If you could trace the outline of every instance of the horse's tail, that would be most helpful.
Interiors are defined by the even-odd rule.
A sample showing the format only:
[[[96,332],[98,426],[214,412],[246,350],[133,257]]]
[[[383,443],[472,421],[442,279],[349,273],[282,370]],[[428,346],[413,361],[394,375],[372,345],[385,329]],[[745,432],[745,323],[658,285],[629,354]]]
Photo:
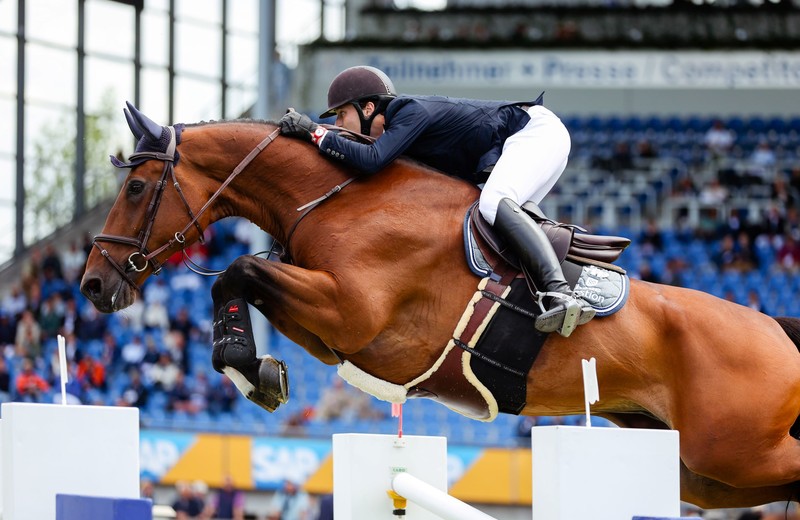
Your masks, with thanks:
[[[775,319],[781,326],[786,334],[794,343],[800,351],[800,318],[788,317],[776,317]]]

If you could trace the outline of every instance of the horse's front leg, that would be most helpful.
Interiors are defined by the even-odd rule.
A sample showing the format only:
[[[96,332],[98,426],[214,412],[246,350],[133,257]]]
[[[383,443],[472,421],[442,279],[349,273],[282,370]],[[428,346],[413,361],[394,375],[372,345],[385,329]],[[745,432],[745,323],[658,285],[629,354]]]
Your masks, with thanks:
[[[214,305],[214,339],[212,363],[216,370],[226,374],[247,398],[271,412],[288,399],[288,381],[285,364],[268,355],[257,358],[247,303],[253,304],[279,330],[325,363],[334,364],[338,359],[319,337],[298,322],[316,318],[310,314],[326,297],[320,289],[326,285],[326,275],[245,255],[236,260],[216,282],[212,290]]]

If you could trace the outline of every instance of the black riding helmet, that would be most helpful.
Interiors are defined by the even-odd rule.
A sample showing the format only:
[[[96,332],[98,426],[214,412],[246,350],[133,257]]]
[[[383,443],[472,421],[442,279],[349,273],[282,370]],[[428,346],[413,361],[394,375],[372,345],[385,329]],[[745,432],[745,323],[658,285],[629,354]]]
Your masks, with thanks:
[[[393,83],[387,75],[377,68],[366,66],[356,66],[344,70],[335,77],[328,88],[328,109],[320,115],[320,119],[335,115],[335,109],[347,103],[353,104],[361,121],[361,133],[369,135],[372,121],[378,114],[383,112],[390,101],[397,96]],[[373,101],[377,107],[369,118],[365,117],[360,104],[367,101]]]

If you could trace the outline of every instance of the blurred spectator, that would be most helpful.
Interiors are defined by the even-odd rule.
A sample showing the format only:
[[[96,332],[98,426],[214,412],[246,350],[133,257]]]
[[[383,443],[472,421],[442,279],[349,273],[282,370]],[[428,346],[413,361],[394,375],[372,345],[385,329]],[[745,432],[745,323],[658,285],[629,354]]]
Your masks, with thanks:
[[[201,371],[194,376],[192,383],[190,386],[190,399],[193,413],[197,413],[208,409],[208,399],[211,389],[206,373]]]
[[[159,354],[158,362],[150,368],[148,372],[149,376],[148,378],[155,390],[159,390],[167,392],[171,392],[175,387],[183,373],[179,367],[173,362],[172,357],[168,351],[161,351]]]
[[[244,520],[245,504],[245,496],[244,492],[236,488],[234,484],[233,479],[230,475],[226,475],[223,480],[223,485],[212,497],[210,501],[210,511],[213,518],[221,520]]]
[[[175,331],[171,331],[165,335],[165,345],[170,353],[175,364],[187,374],[192,373],[190,361],[190,358],[186,350],[187,348],[187,343],[186,339],[182,333]]]
[[[685,259],[679,256],[675,256],[668,258],[666,267],[661,275],[661,283],[668,285],[672,285],[680,287],[683,287],[684,274],[688,266]]]
[[[739,268],[743,273],[758,268],[758,259],[755,252],[752,241],[749,234],[746,230],[742,229],[737,235],[736,240],[736,247],[739,264]]]
[[[145,353],[140,364],[141,373],[145,380],[152,383],[152,368],[158,364],[162,354],[162,352],[158,347],[152,336],[147,336]]]
[[[218,384],[211,386],[210,393],[208,399],[209,412],[213,414],[226,413],[231,413],[234,409],[239,393],[237,389],[230,379],[226,376],[222,374]]]
[[[728,155],[735,141],[735,136],[733,132],[725,127],[724,123],[720,120],[715,120],[710,128],[706,133],[704,137],[704,143],[709,153],[711,159],[717,159]]]
[[[142,318],[146,330],[155,330],[164,331],[169,328],[169,320],[168,311],[162,302],[154,302],[146,305]]]
[[[201,519],[205,505],[195,494],[190,484],[184,481],[180,481],[175,484],[178,495],[172,506],[176,514],[176,520],[180,520]]]
[[[785,235],[783,244],[777,252],[776,258],[778,266],[782,269],[789,272],[796,272],[800,266],[800,244],[794,234],[790,233]]]
[[[654,159],[658,157],[658,153],[651,141],[647,139],[641,139],[637,144],[636,154],[639,158],[644,159]]]
[[[774,166],[776,162],[776,156],[768,141],[762,140],[757,146],[749,158],[750,168],[750,172],[753,177],[753,182],[759,183],[763,183],[769,180]]]
[[[781,174],[781,175],[776,176],[772,184],[771,193],[771,199],[782,207],[788,207],[797,204],[798,200],[797,196],[799,192],[789,185],[785,175]]]
[[[189,385],[183,372],[179,370],[172,388],[167,391],[168,402],[167,406],[169,411],[182,411],[191,414],[195,414],[198,410],[192,399],[192,389]]]
[[[146,284],[143,290],[143,294],[144,300],[147,305],[151,305],[155,303],[159,303],[165,306],[171,297],[170,289],[163,278],[159,277],[149,280]]]
[[[202,510],[199,518],[204,520],[211,519],[211,505],[208,497],[209,487],[205,481],[201,480],[194,480],[191,485],[192,492],[195,498],[202,506]]]
[[[642,261],[639,265],[638,273],[635,273],[633,276],[643,281],[655,283],[661,283],[661,279],[653,272],[650,263],[646,261]]]
[[[82,318],[78,310],[76,299],[71,297],[64,302],[64,307],[62,317],[62,326],[61,333],[65,335],[68,334],[73,334],[79,337],[82,323]]]
[[[86,352],[78,364],[77,377],[79,380],[84,381],[89,388],[104,391],[107,389],[106,376],[106,370],[104,365],[100,363],[90,354]]]
[[[140,368],[143,359],[146,351],[146,348],[142,340],[141,334],[134,334],[129,342],[124,345],[121,350],[121,358],[124,364],[124,369],[127,370],[131,368]]]
[[[698,191],[692,178],[688,175],[680,175],[676,180],[673,189],[673,196],[680,196],[693,197],[697,195]]]
[[[721,271],[726,271],[730,270],[744,272],[750,271],[757,266],[757,261],[748,234],[742,230],[735,239],[732,234],[726,234],[722,238],[719,245],[719,249],[714,256],[714,262]]]
[[[45,341],[50,338],[54,338],[59,332],[63,324],[64,314],[64,307],[62,298],[60,293],[53,293],[43,302],[40,309],[38,322],[40,326],[42,340]]]
[[[34,282],[27,286],[26,291],[27,308],[37,313],[42,303],[42,297],[41,286],[37,278]]]
[[[88,304],[83,307],[81,312],[79,326],[77,331],[78,337],[82,340],[99,339],[103,338],[106,332],[107,324],[107,317],[95,309],[94,305]]]
[[[737,256],[735,249],[735,243],[732,235],[726,234],[720,242],[718,251],[714,255],[713,259],[717,267],[720,271],[731,270],[736,270]]]
[[[323,421],[342,418],[347,419],[374,419],[383,418],[384,414],[372,408],[369,395],[359,390],[345,385],[344,380],[335,375],[331,385],[323,391],[321,397],[314,410],[314,418]]]
[[[87,258],[86,252],[81,249],[77,240],[70,243],[68,248],[61,252],[61,265],[63,272],[63,278],[68,283],[72,283],[79,282],[84,271]]]
[[[155,502],[154,494],[155,488],[153,481],[149,479],[145,478],[140,480],[140,498],[152,500],[154,504]]]
[[[16,399],[23,402],[44,402],[46,393],[50,390],[50,386],[35,370],[34,360],[30,357],[25,356],[22,362],[21,370],[16,379]]]
[[[626,141],[620,141],[615,144],[613,153],[612,154],[609,165],[611,172],[618,172],[624,170],[633,168],[633,160],[630,148]]]
[[[182,306],[178,310],[174,318],[170,322],[169,326],[170,330],[180,332],[186,340],[192,337],[192,332],[195,326],[190,316],[189,311],[186,307]]]
[[[128,372],[129,382],[123,389],[116,403],[117,406],[129,406],[136,407],[141,409],[146,407],[149,397],[150,392],[143,382],[140,371],[131,368]]]
[[[121,365],[120,361],[121,359],[121,350],[118,345],[116,336],[110,332],[103,333],[102,344],[103,353],[102,357],[103,361],[106,365],[117,367]]]
[[[7,313],[16,320],[27,307],[28,303],[25,294],[20,285],[15,284],[5,296],[0,307],[1,310]]]
[[[646,221],[645,226],[640,235],[638,242],[644,255],[651,256],[662,251],[663,251],[663,234],[655,219],[651,218]]]
[[[284,481],[281,489],[276,492],[271,499],[268,507],[267,520],[313,520],[313,510],[310,496],[304,491],[300,489],[298,484],[291,479],[287,478]]]
[[[45,246],[45,251],[41,261],[42,275],[46,277],[46,271],[51,270],[54,277],[63,281],[64,277],[64,273],[62,267],[61,258],[53,243],[50,243]]]
[[[596,157],[593,162],[595,167],[601,169],[614,173],[633,168],[633,158],[628,144],[624,141],[620,141],[615,144],[610,156],[600,157]]]
[[[783,234],[785,229],[785,219],[782,212],[778,206],[774,204],[771,204],[764,212],[760,218],[760,226],[759,233],[765,235],[771,239],[777,235]]]
[[[717,178],[715,177],[702,187],[699,194],[699,203],[706,205],[712,205],[719,206],[727,200],[729,195],[727,188],[721,184]]]
[[[41,336],[42,336],[40,325],[35,320],[33,312],[29,310],[24,310],[17,325],[15,344],[16,355],[20,357],[27,357],[40,358],[42,354]]]
[[[55,269],[51,266],[46,266],[42,268],[43,277],[40,286],[41,300],[47,300],[52,295],[56,293],[63,295],[69,292],[69,288],[64,280],[56,274]]]

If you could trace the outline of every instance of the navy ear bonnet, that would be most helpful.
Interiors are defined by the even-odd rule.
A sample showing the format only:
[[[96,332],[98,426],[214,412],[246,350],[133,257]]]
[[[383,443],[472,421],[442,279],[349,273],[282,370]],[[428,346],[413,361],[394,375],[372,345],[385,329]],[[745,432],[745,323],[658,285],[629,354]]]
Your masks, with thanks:
[[[152,153],[167,154],[173,149],[172,163],[177,164],[179,157],[176,147],[181,141],[181,135],[184,125],[179,123],[171,127],[174,131],[174,143],[172,143],[172,133],[169,127],[161,126],[155,123],[140,112],[131,104],[127,103],[128,108],[124,110],[125,116],[132,133],[138,140],[135,150],[127,162],[121,160],[114,156],[110,156],[111,163],[118,168],[132,168],[154,158],[150,155],[139,155]]]

